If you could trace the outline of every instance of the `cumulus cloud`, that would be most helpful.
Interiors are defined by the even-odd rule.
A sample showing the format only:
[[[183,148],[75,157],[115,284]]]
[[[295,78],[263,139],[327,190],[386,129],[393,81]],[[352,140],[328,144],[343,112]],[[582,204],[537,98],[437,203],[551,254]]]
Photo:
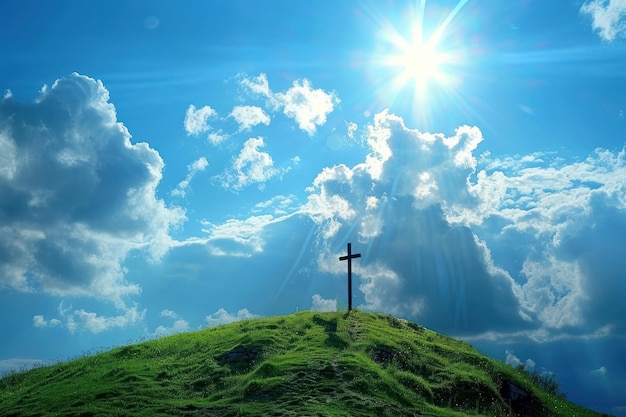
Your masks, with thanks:
[[[616,295],[626,290],[620,274],[621,258],[618,254],[622,236],[626,231],[626,190],[622,182],[626,174],[626,151],[613,152],[598,149],[585,160],[571,163],[547,156],[528,158],[513,165],[508,161],[492,160],[485,169],[478,172],[475,184],[470,185],[471,192],[479,198],[478,209],[464,217],[465,221],[487,240],[504,266],[513,271],[518,268],[524,304],[538,319],[545,332],[537,332],[537,338],[582,334],[592,335],[608,327],[619,333],[626,331],[625,308]]]
[[[156,328],[154,332],[154,336],[159,337],[165,336],[178,333],[185,332],[189,330],[189,323],[183,319],[174,311],[165,309],[161,311],[160,316],[162,317],[174,319],[174,321],[171,326],[160,325]]]
[[[337,299],[324,299],[318,294],[314,294],[312,297],[312,305],[311,310],[319,312],[332,312],[337,311]]]
[[[270,90],[267,75],[263,73],[256,77],[240,76],[240,85],[252,94],[267,97],[267,107],[273,110],[282,110],[284,115],[295,120],[299,128],[311,136],[316,132],[318,126],[325,124],[327,115],[332,112],[340,100],[335,92],[328,93],[321,89],[314,89],[308,79],[294,81],[292,86],[284,92],[275,93]]]
[[[223,187],[237,191],[252,184],[258,184],[262,187],[264,183],[273,177],[281,173],[281,170],[274,167],[274,161],[269,153],[259,150],[266,146],[263,137],[249,138],[244,144],[238,156],[234,158],[231,169],[222,174],[221,181]]]
[[[99,315],[94,312],[90,312],[83,309],[78,309],[74,311],[72,316],[67,316],[68,324],[69,331],[75,331],[79,329],[84,329],[93,333],[98,333],[115,328],[123,328],[136,323],[142,322],[145,316],[145,310],[139,311],[135,306],[126,310],[123,315],[113,316],[107,316]]]
[[[145,310],[138,310],[137,306],[122,309],[119,315],[111,316],[98,315],[97,313],[88,311],[84,309],[75,309],[71,306],[65,306],[62,301],[58,308],[58,318],[48,320],[42,315],[35,315],[33,318],[33,325],[40,328],[61,326],[73,333],[80,331],[87,331],[95,334],[116,328],[123,328],[141,323],[144,319],[145,315]]]
[[[211,126],[208,124],[208,120],[213,117],[217,116],[217,112],[209,106],[204,106],[198,109],[192,103],[187,109],[184,121],[184,127],[188,135],[197,136],[210,130]]]
[[[302,82],[294,81],[293,86],[283,93],[276,93],[274,97],[275,105],[283,109],[284,114],[288,117],[292,118],[297,122],[300,129],[312,136],[316,131],[316,127],[326,123],[326,116],[333,111],[334,107],[340,100],[334,92],[329,94],[320,89],[313,89],[310,82],[306,78]]]
[[[506,350],[505,353],[506,354],[505,363],[511,366],[516,368],[520,366],[527,370],[531,370],[535,368],[535,363],[532,359],[528,359],[522,363],[521,361],[512,351]]]
[[[165,309],[160,312],[160,316],[169,318],[178,319],[179,317],[179,316],[176,312],[171,310]]]
[[[356,139],[354,138],[356,130],[357,132],[358,126],[356,123],[352,122],[346,122],[347,132],[347,134],[348,138],[352,139]]]
[[[204,156],[195,161],[187,167],[188,173],[185,179],[179,183],[175,189],[171,191],[171,196],[176,196],[185,197],[187,192],[190,187],[190,183],[193,178],[197,172],[205,170],[209,165],[207,160]]]
[[[582,5],[580,11],[584,14],[589,15],[592,19],[592,26],[594,30],[598,32],[600,37],[604,40],[610,42],[619,38],[623,38],[626,34],[626,0],[589,0]]]
[[[208,324],[208,326],[214,326],[255,318],[260,316],[249,312],[247,309],[241,309],[235,314],[228,313],[224,308],[220,308],[219,310],[212,314],[206,316],[205,320]]]
[[[186,320],[180,319],[175,321],[171,326],[167,326],[161,325],[156,328],[154,334],[156,337],[160,337],[189,331],[189,324]]]
[[[269,98],[273,95],[269,87],[269,82],[266,73],[262,73],[255,77],[248,77],[242,74],[240,76],[240,81],[241,85],[253,94],[263,96]]]
[[[55,81],[51,88],[44,88],[34,102],[24,105],[11,96],[5,96],[0,102],[0,259],[0,286],[17,290],[62,295],[98,297],[113,301],[123,308],[123,297],[139,294],[139,286],[125,281],[122,264],[129,252],[136,250],[146,251],[152,260],[158,260],[172,244],[169,231],[183,222],[185,217],[182,209],[168,206],[156,196],[156,188],[161,179],[164,164],[158,153],[145,143],[133,143],[125,126],[118,121],[107,91],[102,82],[77,74]]]
[[[61,321],[57,319],[46,320],[43,315],[35,315],[33,318],[33,326],[36,327],[55,327],[62,323],[61,322]]]
[[[239,131],[249,130],[253,127],[260,124],[269,125],[270,123],[270,117],[264,112],[262,108],[255,106],[249,106],[235,106],[229,116],[233,117],[239,126]]]

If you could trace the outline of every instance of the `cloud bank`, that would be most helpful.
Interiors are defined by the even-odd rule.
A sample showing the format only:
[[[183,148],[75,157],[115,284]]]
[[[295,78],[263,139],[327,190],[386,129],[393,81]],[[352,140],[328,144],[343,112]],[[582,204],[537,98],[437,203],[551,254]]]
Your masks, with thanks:
[[[74,74],[56,81],[51,87],[44,87],[34,102],[24,105],[8,94],[0,102],[0,286],[26,292],[40,292],[57,295],[86,296],[110,300],[123,308],[125,297],[139,294],[138,286],[125,281],[122,265],[130,251],[143,251],[153,260],[159,260],[171,245],[170,231],[185,220],[183,209],[167,206],[164,201],[156,197],[155,190],[161,178],[164,164],[159,154],[146,143],[133,143],[125,126],[117,120],[114,106],[109,101],[109,94],[101,82],[82,75]],[[89,321],[88,315],[79,315],[74,319]]]

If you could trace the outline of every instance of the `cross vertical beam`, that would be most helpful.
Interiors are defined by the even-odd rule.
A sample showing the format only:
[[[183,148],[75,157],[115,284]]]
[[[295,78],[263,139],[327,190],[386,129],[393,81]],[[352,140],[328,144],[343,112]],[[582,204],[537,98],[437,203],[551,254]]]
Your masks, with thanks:
[[[351,247],[351,243],[347,243],[347,252],[348,252],[347,256],[343,256],[339,257],[340,261],[348,260],[348,311],[352,311],[352,259],[361,257],[360,253],[356,254],[352,254]]]

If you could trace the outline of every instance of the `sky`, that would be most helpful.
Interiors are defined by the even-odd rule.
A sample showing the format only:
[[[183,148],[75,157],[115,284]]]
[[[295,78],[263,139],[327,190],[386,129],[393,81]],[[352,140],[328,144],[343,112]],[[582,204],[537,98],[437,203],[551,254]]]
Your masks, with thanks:
[[[0,4],[0,369],[6,372],[91,354],[116,346],[255,317],[347,308],[347,264],[339,261],[348,244],[363,257],[353,260],[353,305],[360,310],[389,313],[472,343],[479,351],[504,362],[556,377],[569,400],[598,411],[626,417],[626,277],[623,270],[626,251],[626,0],[542,0],[282,1],[109,1],[105,2],[10,0]]]

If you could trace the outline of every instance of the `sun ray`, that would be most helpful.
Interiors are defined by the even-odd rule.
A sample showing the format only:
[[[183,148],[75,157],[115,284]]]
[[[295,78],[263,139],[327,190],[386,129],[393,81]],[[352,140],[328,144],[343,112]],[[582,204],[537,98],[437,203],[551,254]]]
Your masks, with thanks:
[[[450,23],[463,8],[467,4],[469,0],[460,0],[453,9],[444,20],[437,28],[431,37],[431,40],[436,44],[438,43],[442,35],[445,31]],[[422,1],[425,2],[425,0]]]
[[[419,110],[419,118],[426,121],[430,119],[431,109],[446,101],[460,101],[455,90],[461,80],[459,71],[463,64],[464,51],[450,48],[450,26],[470,0],[459,0],[455,5],[433,29],[429,30],[426,24],[427,0],[416,0],[413,8],[407,13],[411,20],[409,27],[396,26],[387,20],[379,22],[382,43],[374,66],[378,87],[378,93],[382,100],[393,103],[397,101],[407,103]]]

